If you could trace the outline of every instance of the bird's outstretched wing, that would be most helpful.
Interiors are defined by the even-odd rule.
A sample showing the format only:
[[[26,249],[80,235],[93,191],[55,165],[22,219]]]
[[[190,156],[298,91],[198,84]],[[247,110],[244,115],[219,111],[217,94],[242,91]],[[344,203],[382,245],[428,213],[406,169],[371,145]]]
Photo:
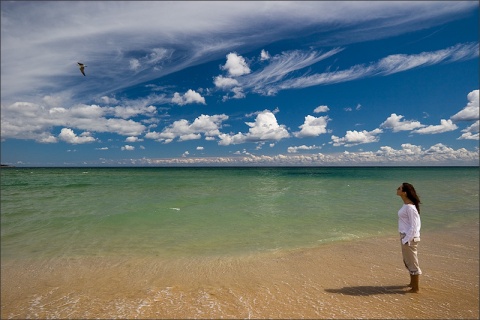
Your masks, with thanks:
[[[85,66],[86,67],[83,63],[77,62],[77,63],[79,66],[79,68],[81,72],[84,76],[86,76],[84,70]]]

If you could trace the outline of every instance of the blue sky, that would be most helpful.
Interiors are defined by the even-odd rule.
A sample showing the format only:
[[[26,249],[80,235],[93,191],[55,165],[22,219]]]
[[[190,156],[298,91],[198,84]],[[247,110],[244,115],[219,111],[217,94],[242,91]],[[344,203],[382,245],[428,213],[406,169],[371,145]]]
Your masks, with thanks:
[[[19,166],[250,165],[479,165],[479,46],[478,42],[479,6],[477,1],[380,1],[360,2],[297,1],[207,2],[198,1],[158,2],[11,2],[1,1],[1,163]],[[84,62],[86,77],[81,74],[76,62]]]

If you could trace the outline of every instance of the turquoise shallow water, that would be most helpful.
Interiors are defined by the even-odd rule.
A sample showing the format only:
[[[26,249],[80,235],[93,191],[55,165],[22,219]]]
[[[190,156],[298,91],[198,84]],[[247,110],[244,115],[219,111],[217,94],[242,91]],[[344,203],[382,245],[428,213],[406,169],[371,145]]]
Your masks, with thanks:
[[[374,236],[396,234],[398,210],[403,203],[396,195],[396,188],[403,182],[410,182],[415,186],[422,199],[422,230],[434,230],[465,223],[479,223],[479,167],[375,168],[354,167],[349,168],[1,168],[1,257],[5,259],[70,257],[81,256],[124,256],[147,255],[166,257],[183,257],[213,255],[227,255],[315,246],[334,241],[345,241]]]

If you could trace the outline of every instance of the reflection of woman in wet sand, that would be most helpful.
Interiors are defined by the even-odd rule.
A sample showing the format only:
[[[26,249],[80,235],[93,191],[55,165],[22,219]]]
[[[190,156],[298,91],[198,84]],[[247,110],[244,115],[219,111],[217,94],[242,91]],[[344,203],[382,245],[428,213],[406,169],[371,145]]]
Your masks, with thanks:
[[[404,203],[404,204],[398,212],[398,228],[400,233],[403,259],[406,267],[409,271],[411,280],[409,285],[411,288],[410,292],[415,293],[419,291],[419,277],[422,273],[419,265],[417,253],[417,246],[420,239],[420,232],[421,224],[419,203],[420,205],[420,200],[413,186],[408,183],[403,183],[397,190],[397,195],[401,197]]]

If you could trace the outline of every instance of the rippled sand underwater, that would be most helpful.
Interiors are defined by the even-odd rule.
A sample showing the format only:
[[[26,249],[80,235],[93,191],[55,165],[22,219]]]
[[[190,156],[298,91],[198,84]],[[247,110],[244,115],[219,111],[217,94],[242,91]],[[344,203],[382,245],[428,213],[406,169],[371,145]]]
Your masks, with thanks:
[[[2,318],[242,318],[366,318],[399,319],[478,318],[478,279],[478,224],[449,229],[445,232],[425,233],[419,256],[425,273],[421,277],[421,292],[417,294],[406,293],[409,276],[403,266],[397,237],[382,237],[356,241],[328,244],[312,249],[272,252],[245,256],[166,260],[152,259],[98,258],[58,261],[41,267],[34,262],[27,263],[20,268],[19,264],[2,266]]]

